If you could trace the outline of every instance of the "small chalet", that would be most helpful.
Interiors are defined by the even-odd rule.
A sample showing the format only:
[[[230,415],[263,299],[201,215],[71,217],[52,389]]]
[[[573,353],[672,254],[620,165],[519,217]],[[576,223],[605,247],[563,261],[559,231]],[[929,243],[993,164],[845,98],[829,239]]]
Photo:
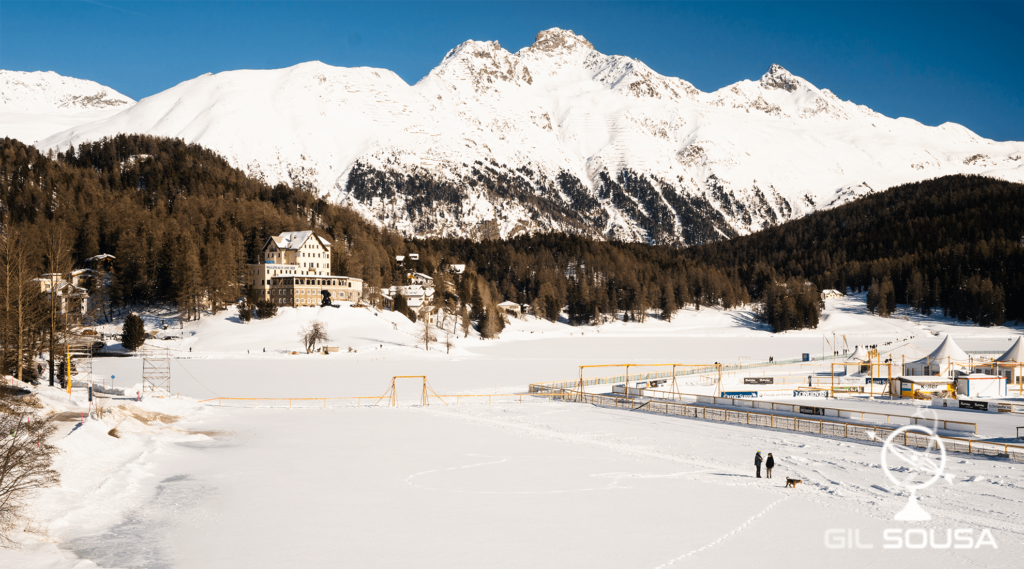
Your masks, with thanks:
[[[507,315],[511,316],[518,317],[522,316],[522,307],[517,303],[510,301],[505,301],[498,304],[496,307]]]
[[[821,299],[826,300],[840,298],[847,296],[840,291],[833,289],[826,289],[821,292]]]

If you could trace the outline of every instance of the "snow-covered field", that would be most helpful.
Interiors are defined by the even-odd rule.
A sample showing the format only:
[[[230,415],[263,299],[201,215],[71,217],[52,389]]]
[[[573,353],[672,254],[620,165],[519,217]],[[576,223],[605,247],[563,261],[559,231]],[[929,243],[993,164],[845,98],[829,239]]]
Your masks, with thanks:
[[[89,420],[60,439],[62,484],[39,495],[32,508],[35,532],[18,536],[21,549],[0,551],[0,567],[38,568],[93,567],[523,567],[804,566],[861,567],[883,562],[904,567],[1012,567],[1024,552],[1024,464],[950,454],[947,479],[917,493],[932,522],[894,522],[909,495],[888,480],[879,465],[881,445],[530,398],[518,401],[418,407],[419,383],[399,383],[399,408],[264,409],[211,407],[196,400],[211,397],[330,397],[382,395],[395,375],[427,375],[432,389],[442,394],[522,391],[530,382],[572,379],[582,364],[739,361],[821,354],[822,335],[845,334],[850,345],[902,340],[930,350],[949,332],[967,350],[1004,350],[1022,328],[978,328],[939,318],[880,319],[864,313],[862,297],[829,301],[820,330],[773,334],[758,326],[745,311],[681,311],[673,322],[619,323],[577,328],[535,320],[515,320],[496,342],[460,337],[450,355],[436,344],[429,353],[414,345],[416,326],[399,316],[352,308],[285,309],[273,320],[243,325],[229,312],[160,332],[177,338],[150,342],[174,349],[172,389],[181,399],[109,402],[106,420]],[[326,322],[337,355],[299,355],[298,327],[316,317]],[[132,391],[141,379],[141,360],[134,358],[97,359],[94,373]],[[905,537],[909,546],[933,532],[937,547],[946,542],[946,530],[967,530],[977,548],[883,548]],[[753,452],[773,453],[778,464],[771,480],[753,478]],[[66,395],[43,389],[45,401],[73,408]],[[786,476],[804,480],[796,489],[783,488]],[[907,413],[908,405],[891,405],[893,412]],[[116,425],[120,439],[107,435]]]

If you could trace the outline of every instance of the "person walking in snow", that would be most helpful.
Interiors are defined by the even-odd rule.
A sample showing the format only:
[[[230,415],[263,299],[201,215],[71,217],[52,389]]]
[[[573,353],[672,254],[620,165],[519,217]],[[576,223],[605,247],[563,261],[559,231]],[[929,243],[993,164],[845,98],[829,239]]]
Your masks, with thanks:
[[[768,453],[767,457],[765,461],[766,473],[766,478],[771,478],[772,468],[774,467],[775,463],[772,453]]]
[[[756,477],[761,479],[761,469],[762,459],[760,451],[757,451],[755,457],[754,462],[756,469]]]

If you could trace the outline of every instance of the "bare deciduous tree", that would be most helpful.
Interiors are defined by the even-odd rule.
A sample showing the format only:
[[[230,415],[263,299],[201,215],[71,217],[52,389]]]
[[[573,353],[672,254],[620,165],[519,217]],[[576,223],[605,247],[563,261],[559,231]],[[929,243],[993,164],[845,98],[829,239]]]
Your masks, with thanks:
[[[418,315],[421,327],[419,340],[424,344],[425,350],[429,351],[430,347],[430,344],[436,340],[430,321],[430,317],[431,307],[426,303],[424,303],[421,308]]]
[[[444,331],[445,332],[444,337],[444,341],[447,354],[450,354],[450,350],[453,345],[454,334],[453,334],[452,330],[445,328]]]
[[[49,385],[54,386],[56,358],[61,357],[66,349],[66,335],[70,310],[70,290],[63,296],[57,293],[62,280],[69,286],[71,281],[70,274],[72,269],[71,242],[64,227],[58,225],[50,229],[49,237],[45,244],[45,264],[49,289],[47,304],[47,342],[49,362]]]
[[[327,333],[325,324],[317,320],[312,320],[300,330],[300,338],[306,350],[307,354],[312,353],[315,349],[317,343],[329,341],[329,337]]]
[[[3,345],[2,373],[15,375],[19,381],[24,379],[23,372],[26,358],[30,358],[37,343],[32,340],[40,334],[44,310],[43,299],[38,284],[31,281],[33,274],[29,266],[25,242],[21,239],[20,232],[9,222],[9,218],[3,222],[3,229],[0,233],[0,298],[0,339]]]
[[[33,409],[26,404],[5,393],[8,388],[0,388],[0,465],[0,545],[9,545],[9,534],[21,520],[26,503],[31,494],[40,489],[55,485],[59,482],[59,473],[52,468],[53,457],[59,450],[47,440],[57,428],[52,420],[42,419],[32,414]]]

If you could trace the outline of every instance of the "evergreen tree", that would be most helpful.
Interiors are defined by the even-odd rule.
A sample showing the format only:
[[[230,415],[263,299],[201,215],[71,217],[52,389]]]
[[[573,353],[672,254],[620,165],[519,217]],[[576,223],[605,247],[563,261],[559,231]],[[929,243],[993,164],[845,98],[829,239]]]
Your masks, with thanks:
[[[123,325],[121,341],[124,348],[130,351],[134,351],[143,345],[146,338],[143,321],[136,313],[132,313],[127,316]]]
[[[392,303],[392,310],[401,314],[407,314],[409,311],[409,307],[406,299],[403,294],[400,292],[394,296]]]
[[[470,328],[470,321],[466,306],[463,304],[459,306],[458,312],[458,316],[463,334],[464,338],[468,337],[468,333]]]
[[[667,322],[671,322],[673,315],[678,309],[676,302],[676,294],[671,284],[672,283],[665,283],[662,290],[661,311],[661,319]]]
[[[470,311],[469,316],[471,320],[479,323],[484,316],[484,305],[480,291],[478,286],[474,283],[472,286],[472,291],[470,303]]]
[[[248,302],[244,297],[238,304],[238,312],[239,318],[243,323],[247,323],[251,321],[254,315],[254,306]]]
[[[277,315],[278,307],[272,300],[259,300],[255,306],[255,315],[260,319],[270,319]]]

